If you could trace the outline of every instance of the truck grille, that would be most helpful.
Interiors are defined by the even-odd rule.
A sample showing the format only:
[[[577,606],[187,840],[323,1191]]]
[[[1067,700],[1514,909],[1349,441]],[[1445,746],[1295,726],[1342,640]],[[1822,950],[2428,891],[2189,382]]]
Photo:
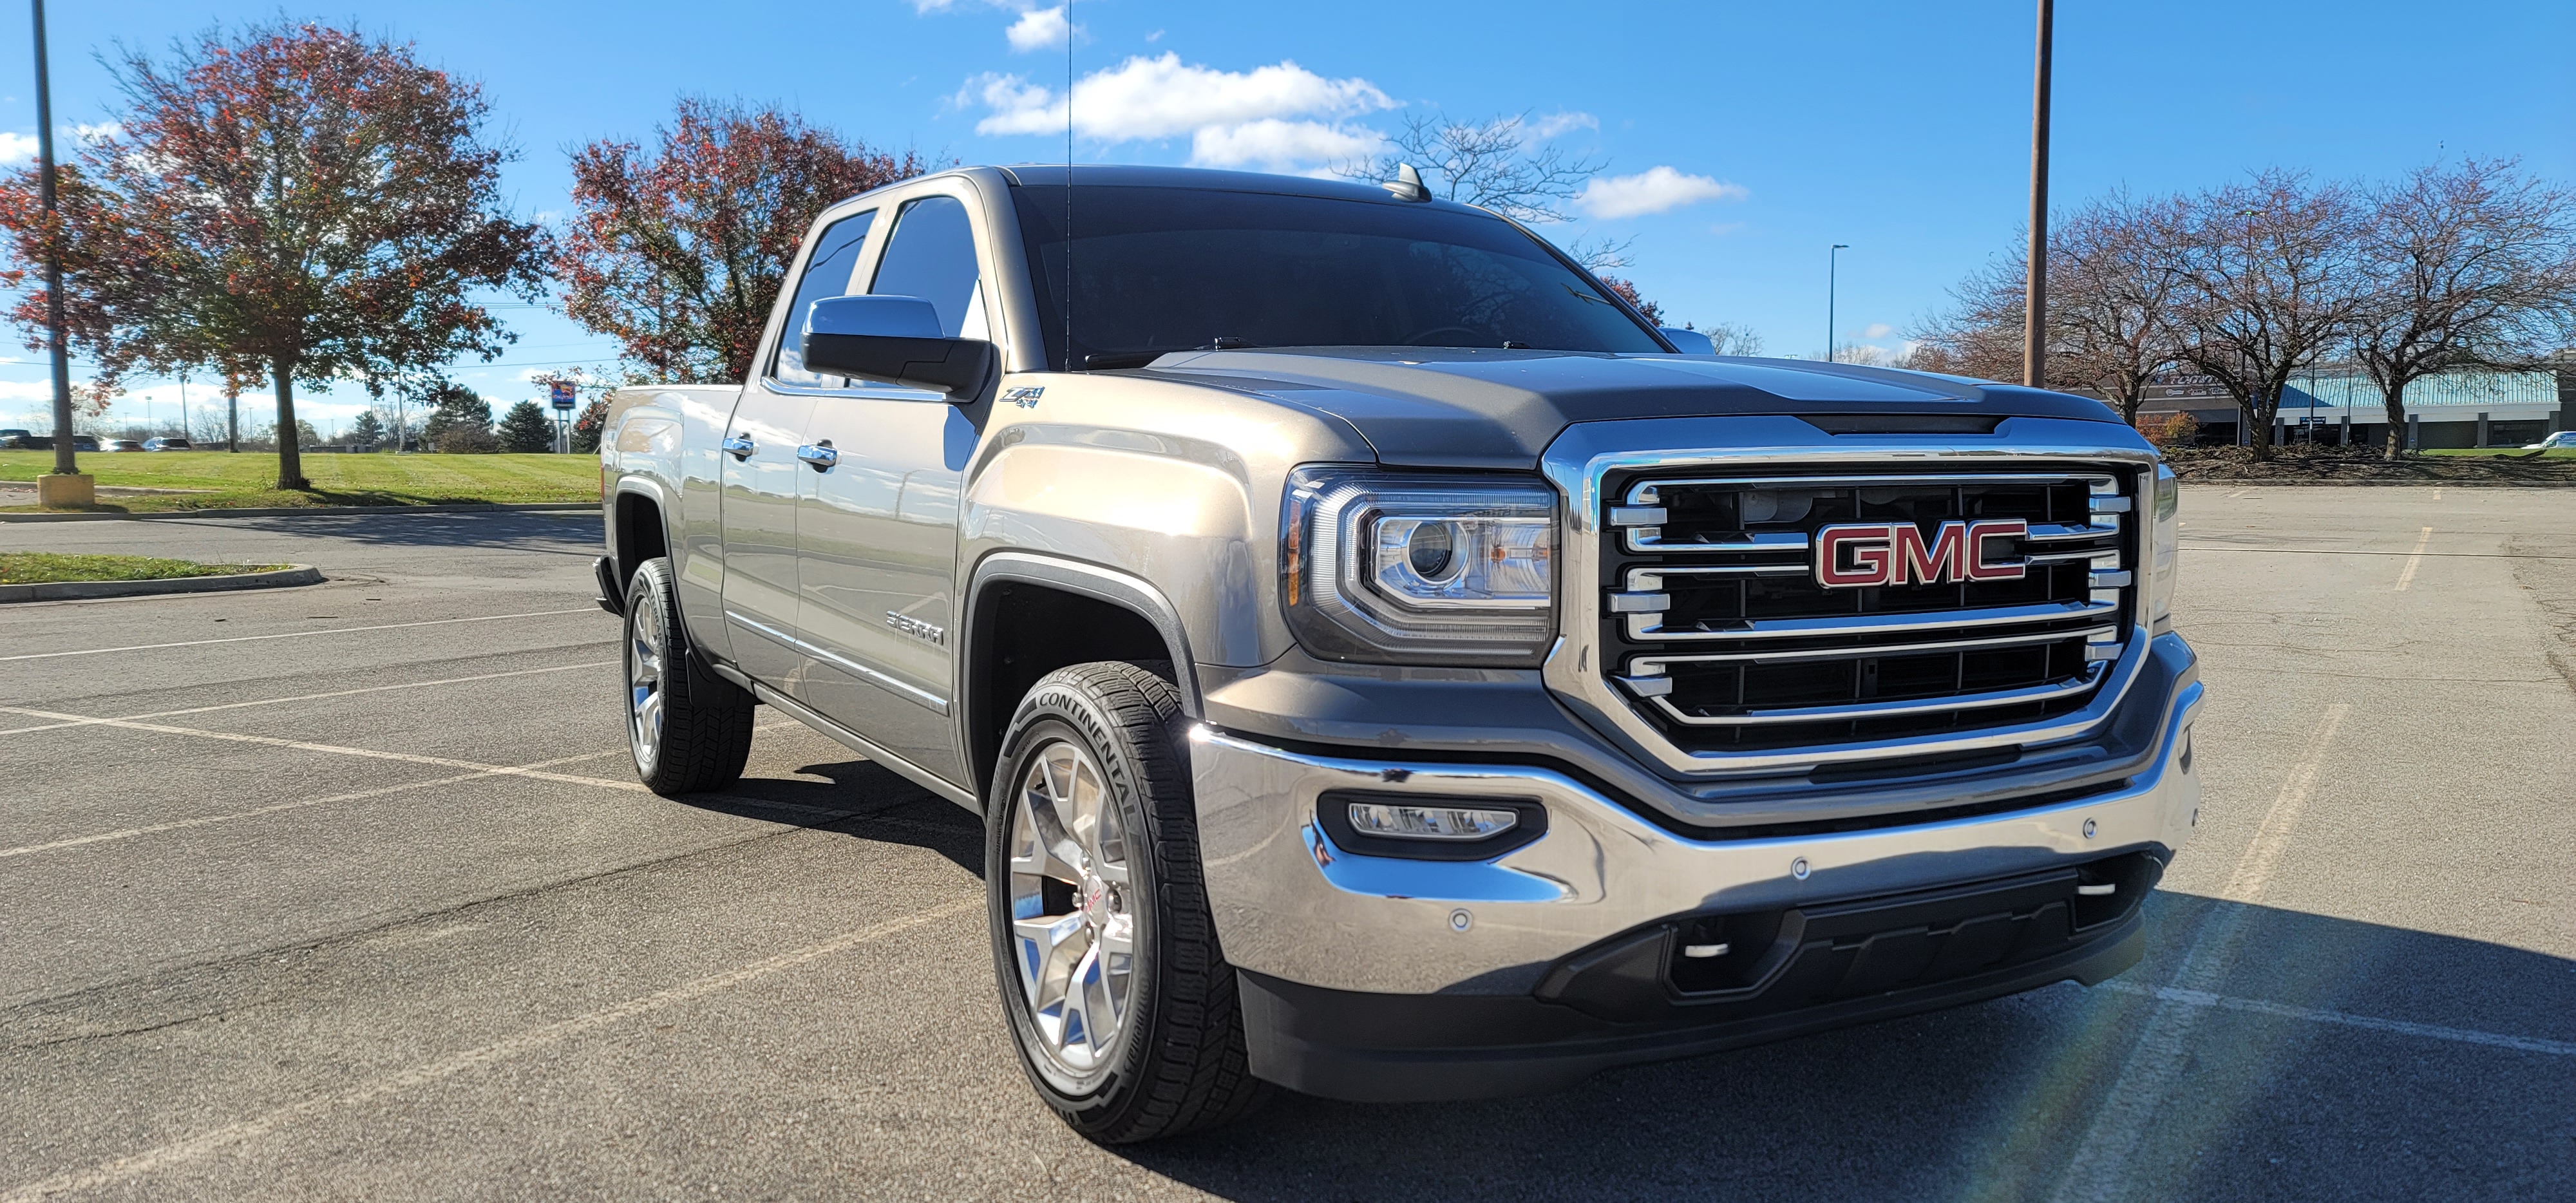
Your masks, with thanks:
[[[1749,751],[1913,737],[2029,722],[2082,708],[2121,653],[2136,604],[2134,498],[2128,471],[2089,466],[2044,470],[2016,465],[2009,471],[1851,475],[1640,476],[1616,483],[1604,530],[1603,671],[1675,745],[1694,751]]]

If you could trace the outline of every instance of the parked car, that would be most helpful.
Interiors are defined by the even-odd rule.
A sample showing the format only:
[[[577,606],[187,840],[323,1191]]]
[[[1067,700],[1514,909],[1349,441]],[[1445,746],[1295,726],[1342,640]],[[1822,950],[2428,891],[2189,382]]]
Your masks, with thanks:
[[[2576,450],[2576,431],[2561,431],[2549,435],[2539,442],[2523,446],[2525,450],[2569,449]]]
[[[156,452],[167,451],[181,451],[192,450],[192,444],[188,439],[175,437],[158,437],[144,441],[144,450]]]
[[[16,449],[17,441],[35,437],[32,431],[21,428],[0,428],[0,448]]]
[[[147,450],[143,442],[130,439],[109,439],[95,449],[105,452],[141,452]]]
[[[95,452],[100,451],[100,444],[95,436],[83,434],[74,434],[73,439],[73,447],[76,452],[80,451]]]
[[[1342,1100],[1415,1101],[1554,1090],[1611,1066],[1692,1055],[2122,973],[2144,950],[2142,904],[2198,817],[2190,731],[2204,699],[2193,651],[2173,628],[2178,489],[2151,444],[2099,402],[2063,393],[1841,364],[1691,355],[1570,258],[1505,216],[1433,198],[1409,169],[1386,187],[1177,168],[972,167],[907,180],[828,207],[795,254],[746,384],[620,388],[600,446],[609,507],[600,604],[625,618],[625,723],[641,781],[665,795],[724,788],[743,771],[760,702],[983,818],[989,947],[1011,1045],[1040,1098],[1095,1140],[1145,1140],[1233,1119],[1270,1083]]]

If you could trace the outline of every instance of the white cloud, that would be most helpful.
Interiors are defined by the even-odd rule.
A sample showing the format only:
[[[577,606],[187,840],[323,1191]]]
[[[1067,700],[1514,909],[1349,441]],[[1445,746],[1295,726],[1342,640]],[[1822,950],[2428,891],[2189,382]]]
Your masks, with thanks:
[[[123,133],[123,128],[120,122],[108,121],[94,124],[76,124],[71,127],[71,131],[76,138],[82,141],[106,141],[115,139]]]
[[[1576,203],[1594,218],[1612,219],[1660,213],[1688,205],[1717,199],[1743,199],[1749,194],[1743,187],[1706,177],[1681,173],[1672,167],[1659,165],[1637,175],[1595,177],[1576,198]]]
[[[39,139],[34,135],[0,131],[0,164],[11,164],[35,158],[39,151]]]
[[[1164,35],[1166,31],[1162,29],[1158,29],[1145,36],[1145,40],[1150,44],[1158,42]]]
[[[1304,164],[1346,162],[1371,156],[1385,145],[1385,137],[1373,130],[1308,121],[1289,121],[1267,118],[1232,126],[1209,126],[1194,132],[1190,162],[1199,166],[1226,167],[1258,166],[1281,172]]]
[[[1362,78],[1327,79],[1288,61],[1237,73],[1183,63],[1176,54],[1167,52],[1158,58],[1136,57],[1078,80],[1072,89],[1072,120],[1078,134],[1103,142],[1155,140],[1263,121],[1344,117],[1398,106],[1380,89]],[[960,99],[980,100],[991,112],[975,127],[980,134],[1053,134],[1066,129],[1066,97],[1014,75],[988,74],[969,81]]]
[[[1870,340],[1882,339],[1894,333],[1896,328],[1886,323],[1873,323],[1863,328],[1862,337]]]
[[[1012,51],[1024,53],[1063,45],[1072,32],[1066,17],[1066,7],[1060,4],[1052,8],[1027,10],[1005,32]]]
[[[1579,128],[1599,129],[1599,120],[1589,113],[1577,111],[1564,111],[1537,118],[1528,124],[1529,137],[1533,140],[1550,139]]]

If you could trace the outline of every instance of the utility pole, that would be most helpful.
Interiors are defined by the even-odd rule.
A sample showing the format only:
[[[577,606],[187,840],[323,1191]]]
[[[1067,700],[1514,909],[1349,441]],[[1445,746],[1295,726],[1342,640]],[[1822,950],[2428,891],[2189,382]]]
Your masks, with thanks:
[[[228,453],[238,453],[238,399],[236,387],[227,376],[225,394],[227,405],[227,425],[226,448]]]
[[[38,499],[41,506],[87,506],[95,503],[94,480],[79,473],[75,455],[67,345],[58,233],[50,231],[45,268],[48,334],[53,389],[55,473],[39,478]],[[56,171],[43,0],[31,0],[34,39],[36,104],[38,129],[40,205],[50,224],[57,213]]]
[[[1827,348],[1829,362],[1837,361],[1838,356],[1835,346],[1836,319],[1835,315],[1838,272],[1838,253],[1840,249],[1849,249],[1849,244],[1832,244],[1829,250],[1828,333]]]
[[[2028,269],[2025,304],[2024,385],[2035,388],[2045,387],[2046,273],[2053,0],[2038,0],[2032,137]]]

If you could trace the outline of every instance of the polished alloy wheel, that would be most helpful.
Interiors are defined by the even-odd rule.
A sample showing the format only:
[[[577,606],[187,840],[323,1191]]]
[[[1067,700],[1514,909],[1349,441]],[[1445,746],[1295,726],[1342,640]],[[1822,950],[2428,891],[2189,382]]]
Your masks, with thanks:
[[[1138,937],[1124,824],[1093,755],[1072,741],[1057,739],[1038,750],[1017,790],[1010,829],[1008,896],[1011,919],[1010,948],[1041,1051],[1062,1071],[1081,1079],[1110,1063],[1126,1019],[1137,969]]]
[[[634,607],[629,627],[626,665],[630,704],[630,735],[634,757],[640,771],[649,776],[658,763],[663,733],[665,705],[665,632],[656,606]]]

